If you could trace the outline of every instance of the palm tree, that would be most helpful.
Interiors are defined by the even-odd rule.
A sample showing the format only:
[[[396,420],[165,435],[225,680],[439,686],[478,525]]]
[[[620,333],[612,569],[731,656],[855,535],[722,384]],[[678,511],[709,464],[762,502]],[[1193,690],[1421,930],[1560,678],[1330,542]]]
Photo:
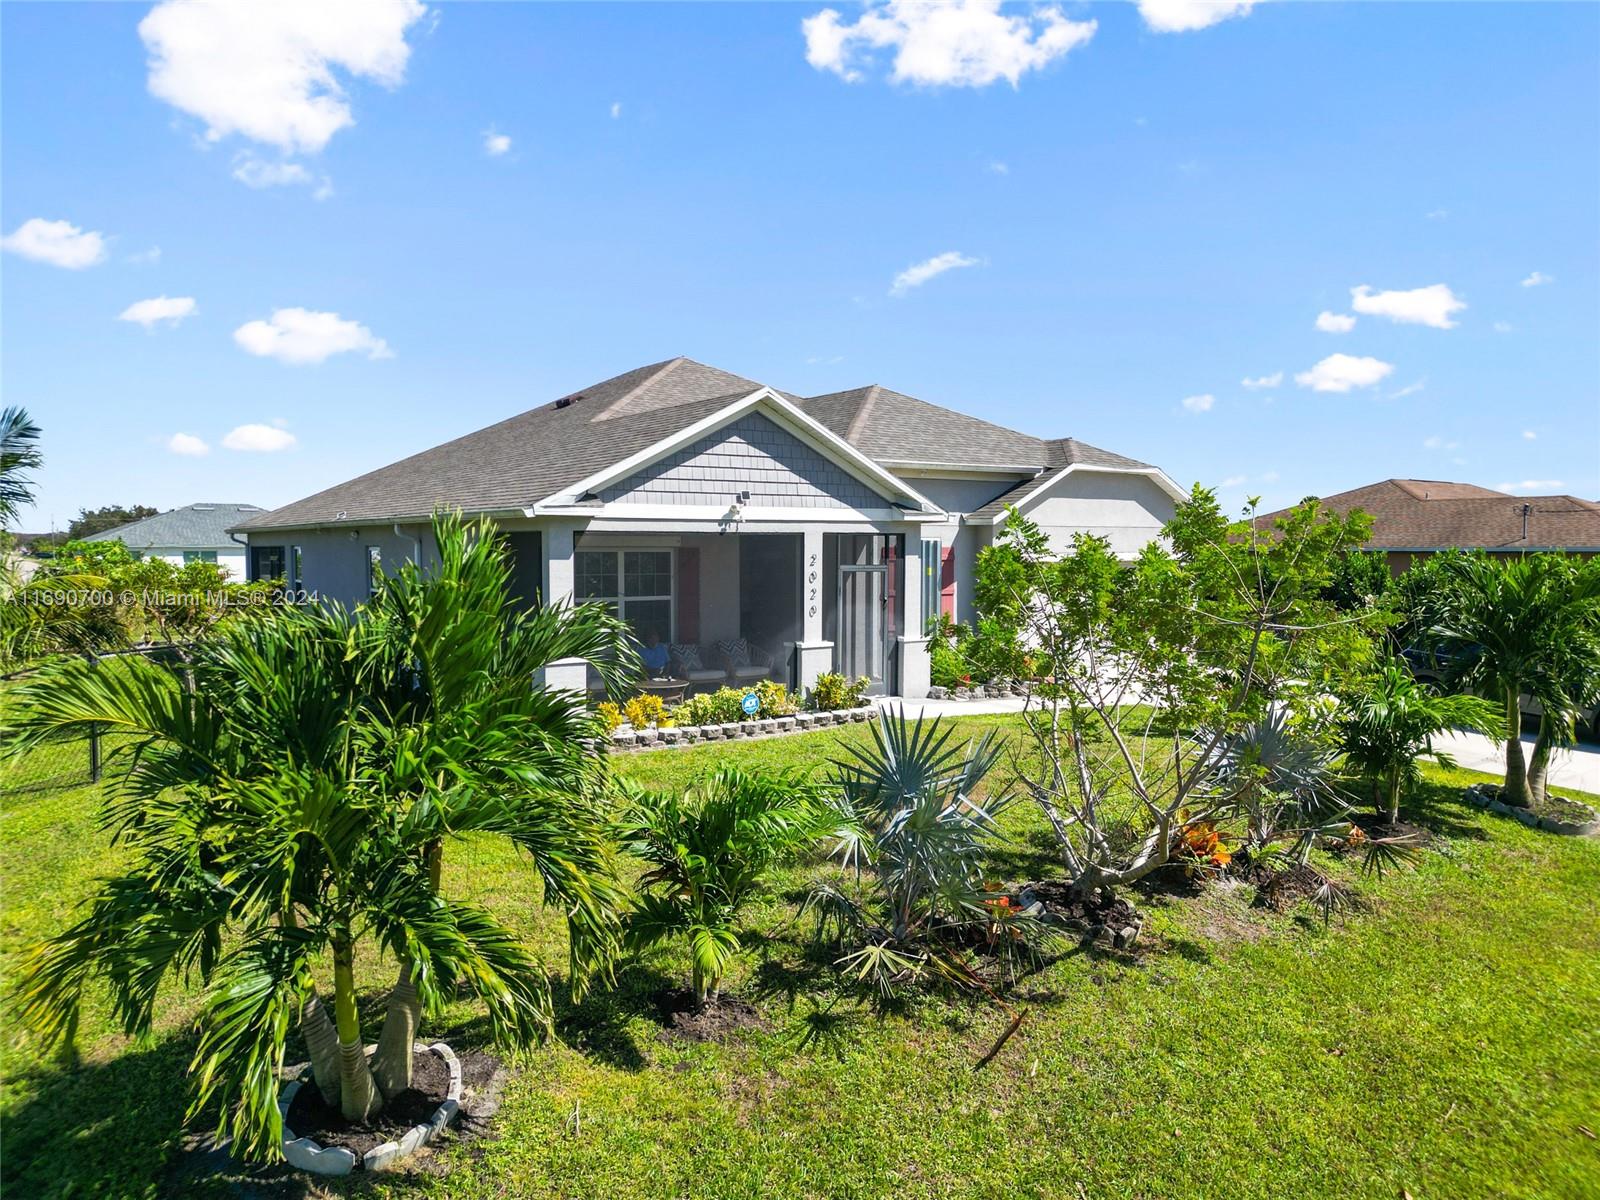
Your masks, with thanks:
[[[21,1012],[49,1044],[73,1034],[85,985],[102,978],[129,1035],[150,1030],[158,983],[169,973],[196,969],[206,983],[190,1115],[219,1102],[222,1128],[251,1156],[273,1157],[282,1139],[276,1087],[289,1025],[298,1019],[319,1089],[352,1120],[366,1118],[388,1095],[363,1054],[353,968],[356,945],[370,941],[397,959],[422,1009],[459,980],[482,998],[499,1041],[525,1047],[548,1035],[553,1007],[547,972],[487,910],[442,895],[438,870],[444,837],[478,832],[507,838],[526,852],[543,885],[543,901],[566,912],[572,947],[571,985],[604,966],[618,938],[609,846],[590,780],[594,729],[577,697],[534,687],[535,648],[567,645],[549,626],[595,621],[590,611],[566,609],[484,623],[470,615],[485,572],[505,566],[504,551],[487,527],[442,520],[434,526],[444,565],[436,576],[413,575],[395,591],[416,604],[347,613],[335,607],[294,609],[227,629],[195,648],[182,675],[139,659],[106,664],[62,663],[42,672],[16,696],[12,714],[19,749],[96,726],[134,734],[129,769],[106,814],[130,855],[126,870],[103,883],[82,921],[34,950],[21,973]],[[508,683],[501,688],[463,678],[503,655]],[[317,975],[331,966],[333,1019],[319,1000]],[[432,615],[411,641],[403,613]],[[418,650],[429,629],[450,649]],[[619,643],[621,628],[599,618]]]
[[[1600,675],[1600,560],[1581,561],[1561,554],[1539,553],[1499,563],[1483,555],[1464,556],[1447,564],[1439,603],[1440,621],[1430,639],[1451,665],[1446,678],[1449,685],[1483,694],[1499,704],[1506,743],[1505,802],[1529,807],[1543,788],[1543,772],[1550,746],[1583,698],[1572,693],[1579,682]],[[1542,726],[1531,772],[1522,747],[1520,697],[1525,692],[1535,697],[1551,717]]]
[[[739,949],[738,918],[743,907],[759,892],[772,868],[836,828],[840,817],[824,803],[822,789],[795,775],[759,777],[725,766],[695,783],[685,792],[630,790],[622,825],[626,847],[651,867],[640,883],[643,893],[625,922],[626,942],[634,950],[682,937],[691,950],[691,986],[697,1008],[717,994],[726,971]]]
[[[44,461],[38,442],[42,433],[24,408],[9,406],[0,411],[0,528],[14,519],[20,510],[33,502],[33,481],[29,473],[40,468]]]
[[[595,669],[606,691],[614,694],[639,673],[637,654],[627,626],[598,605],[521,608],[512,589],[509,553],[488,522],[465,527],[457,516],[440,515],[433,526],[441,561],[425,570],[410,561],[384,580],[363,611],[371,638],[362,680],[387,714],[386,725],[396,733],[395,757],[410,758],[412,730],[425,729],[445,768],[484,740],[499,737],[507,726],[523,742],[506,775],[492,758],[477,762],[474,786],[514,790],[531,788],[597,797],[605,785],[604,760],[589,749],[593,721],[580,695],[530,687],[542,669],[559,660],[584,660]],[[555,894],[574,889],[595,891],[597,903],[576,909],[571,925],[570,974],[577,981],[610,961],[616,948],[618,897],[602,879],[545,878],[546,890]],[[414,1035],[421,1003],[407,965],[402,964],[372,1066],[386,1096],[410,1086]],[[423,847],[428,874],[436,888],[442,871],[443,837]],[[433,764],[421,764],[404,785],[413,800],[428,793]],[[535,853],[533,861],[559,871],[563,862]]]
[[[1417,759],[1428,756],[1445,765],[1453,765],[1448,755],[1436,749],[1432,739],[1451,728],[1459,728],[1500,738],[1504,719],[1498,704],[1472,695],[1441,695],[1414,679],[1404,664],[1391,658],[1383,664],[1368,688],[1341,697],[1339,727],[1347,764],[1373,781],[1378,811],[1386,814],[1389,825],[1397,824],[1404,791],[1421,781]]]

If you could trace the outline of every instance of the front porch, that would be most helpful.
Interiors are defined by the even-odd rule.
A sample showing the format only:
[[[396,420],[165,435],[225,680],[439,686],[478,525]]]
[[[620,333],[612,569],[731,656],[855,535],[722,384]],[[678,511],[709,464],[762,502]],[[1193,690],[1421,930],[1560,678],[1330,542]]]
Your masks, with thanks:
[[[666,647],[669,675],[688,680],[695,691],[726,685],[747,686],[765,677],[802,693],[826,672],[869,678],[871,695],[925,696],[928,680],[919,525],[897,522],[900,528],[795,526],[746,522],[737,529],[608,529],[600,519],[583,525],[561,522],[511,538],[525,592],[536,578],[527,557],[538,555],[539,593],[550,601],[600,602],[628,622],[642,646]],[[588,688],[594,683],[582,662],[558,663],[546,675],[553,686]]]

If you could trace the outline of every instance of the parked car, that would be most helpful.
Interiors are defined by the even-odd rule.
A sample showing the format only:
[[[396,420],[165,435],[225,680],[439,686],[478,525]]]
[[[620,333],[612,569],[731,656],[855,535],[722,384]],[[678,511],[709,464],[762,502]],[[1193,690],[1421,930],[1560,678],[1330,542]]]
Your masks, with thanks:
[[[1412,646],[1403,650],[1402,655],[1415,678],[1422,682],[1438,685],[1451,673],[1450,669],[1459,659],[1430,647]],[[1581,709],[1576,722],[1578,738],[1600,742],[1600,704]],[[1543,714],[1543,708],[1534,697],[1525,693],[1520,696],[1520,709],[1525,721],[1532,717],[1535,721]]]

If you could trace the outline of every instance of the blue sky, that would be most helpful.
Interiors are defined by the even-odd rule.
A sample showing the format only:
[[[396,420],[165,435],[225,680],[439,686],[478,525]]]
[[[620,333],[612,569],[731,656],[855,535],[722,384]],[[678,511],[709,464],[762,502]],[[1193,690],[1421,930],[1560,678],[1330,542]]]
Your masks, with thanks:
[[[790,5],[429,5],[381,0],[332,28],[283,4],[235,18],[226,8],[12,3],[0,7],[4,402],[26,405],[45,429],[48,461],[30,528],[106,503],[286,502],[644,362],[685,354],[805,395],[875,382],[1045,436],[1074,436],[1220,488],[1230,506],[1258,493],[1269,506],[1398,474],[1600,497],[1600,7],[1587,4],[1261,4],[1207,9],[1179,0],[1037,9],[977,3],[951,10]]]

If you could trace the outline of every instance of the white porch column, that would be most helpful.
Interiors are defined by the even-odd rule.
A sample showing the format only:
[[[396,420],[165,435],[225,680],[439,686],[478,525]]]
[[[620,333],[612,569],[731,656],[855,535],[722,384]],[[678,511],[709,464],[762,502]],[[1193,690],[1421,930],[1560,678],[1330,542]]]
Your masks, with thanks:
[[[823,530],[809,527],[802,533],[801,598],[802,634],[796,648],[798,683],[802,693],[814,686],[818,676],[833,670],[833,642],[824,640],[822,615],[825,591],[834,582],[824,578]]]
[[[921,698],[927,695],[930,682],[929,640],[924,631],[921,548],[921,527],[915,526],[905,532],[901,592],[901,632],[898,638],[898,694],[910,698]]]
[[[544,579],[541,599],[544,605],[572,604],[575,599],[574,544],[578,527],[574,522],[558,521],[541,530],[544,553]],[[542,673],[541,684],[550,688],[583,691],[587,686],[587,663],[581,659],[554,660]]]

